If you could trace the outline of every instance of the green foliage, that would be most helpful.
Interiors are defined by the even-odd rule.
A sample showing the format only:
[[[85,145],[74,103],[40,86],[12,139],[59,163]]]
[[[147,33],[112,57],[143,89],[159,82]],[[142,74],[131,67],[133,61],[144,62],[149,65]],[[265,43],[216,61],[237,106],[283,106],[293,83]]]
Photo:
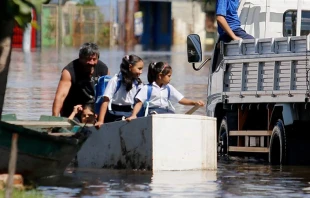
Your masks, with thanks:
[[[6,0],[7,2],[7,13],[9,18],[11,17],[15,19],[19,26],[23,28],[26,27],[27,24],[30,23],[32,18],[31,15],[32,8],[34,8],[37,13],[40,13],[41,11],[41,5],[44,4],[49,3],[50,0]]]
[[[76,5],[89,6],[96,6],[95,0],[79,0],[79,3]]]
[[[41,26],[42,40],[42,46],[53,46],[55,47],[57,42],[56,41],[56,28],[57,28],[56,24],[56,20],[49,20],[54,17],[52,14],[52,10],[49,8],[45,8],[47,7],[43,8],[41,16],[42,16]]]
[[[26,191],[14,189],[13,192],[12,197],[25,198],[43,198],[50,197],[52,196],[47,196],[42,193],[41,191],[37,190],[31,190],[27,191],[26,189]],[[0,198],[4,198],[5,196],[5,191],[0,190]]]
[[[108,46],[110,42],[110,24],[108,23],[102,23],[99,28],[99,38],[97,42],[98,45],[101,46]]]

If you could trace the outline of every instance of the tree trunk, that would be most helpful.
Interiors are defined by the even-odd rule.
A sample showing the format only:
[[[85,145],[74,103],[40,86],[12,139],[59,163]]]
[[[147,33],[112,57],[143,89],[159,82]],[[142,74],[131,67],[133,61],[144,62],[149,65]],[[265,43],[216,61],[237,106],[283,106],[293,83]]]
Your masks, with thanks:
[[[129,30],[130,28],[128,12],[129,14],[129,0],[126,0],[125,3],[125,41],[124,45],[125,49],[125,54],[127,54],[129,46],[129,45],[130,39],[129,41],[130,35]]]
[[[0,21],[0,25],[1,29],[0,34],[0,121],[1,119],[4,101],[8,75],[10,62],[11,58],[12,42],[13,29],[14,25],[14,21],[13,19],[9,19],[1,18]],[[1,8],[0,11],[4,11]]]

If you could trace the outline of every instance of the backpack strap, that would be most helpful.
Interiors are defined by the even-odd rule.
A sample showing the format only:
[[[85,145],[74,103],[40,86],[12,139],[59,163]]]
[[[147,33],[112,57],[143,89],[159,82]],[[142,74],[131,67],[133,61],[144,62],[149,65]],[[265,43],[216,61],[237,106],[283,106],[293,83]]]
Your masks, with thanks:
[[[167,85],[168,96],[168,100],[170,100],[170,87],[171,86]]]
[[[145,101],[149,101],[151,97],[152,89],[152,84],[147,84],[148,87],[147,92],[147,100]]]
[[[108,110],[112,110],[112,101],[114,96],[120,88],[121,86],[121,79],[119,78],[118,77],[117,82],[116,89],[113,96],[112,97],[109,102],[108,106]]]
[[[168,97],[168,104],[174,112],[175,110],[175,109],[172,104],[170,100],[170,94],[171,96],[170,92],[171,90],[169,85],[167,85]]]
[[[148,114],[149,108],[149,102],[151,97],[152,89],[152,84],[147,84],[147,98],[145,102],[143,104],[144,112],[144,116],[145,118]]]
[[[116,93],[119,89],[121,86],[121,79],[118,79],[116,89],[114,93],[115,95]],[[139,86],[138,82],[135,81],[134,83],[136,87],[137,90]]]
[[[117,82],[116,91],[115,89],[114,96],[119,89],[120,89],[121,85],[121,79],[118,79]]]
[[[117,82],[116,89],[114,93],[114,96],[120,88],[121,86],[121,81],[123,81],[119,78],[118,77]],[[111,110],[112,108],[111,109],[112,101],[111,99],[108,106],[108,110]],[[139,85],[138,82],[135,81],[134,83],[136,87],[137,90]]]

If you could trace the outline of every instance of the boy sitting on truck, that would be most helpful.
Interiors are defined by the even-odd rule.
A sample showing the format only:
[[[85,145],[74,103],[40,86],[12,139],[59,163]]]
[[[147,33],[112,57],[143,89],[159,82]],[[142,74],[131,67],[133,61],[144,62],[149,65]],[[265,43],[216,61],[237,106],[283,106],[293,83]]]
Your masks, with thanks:
[[[216,7],[216,19],[218,24],[218,28],[219,38],[215,48],[213,59],[218,61],[213,61],[212,70],[213,71],[214,71],[221,60],[218,55],[220,51],[220,44],[219,46],[220,41],[222,41],[226,43],[232,41],[232,40],[249,39],[253,39],[254,37],[250,35],[244,30],[241,28],[241,25],[240,20],[238,16],[238,12],[239,0],[217,0]]]

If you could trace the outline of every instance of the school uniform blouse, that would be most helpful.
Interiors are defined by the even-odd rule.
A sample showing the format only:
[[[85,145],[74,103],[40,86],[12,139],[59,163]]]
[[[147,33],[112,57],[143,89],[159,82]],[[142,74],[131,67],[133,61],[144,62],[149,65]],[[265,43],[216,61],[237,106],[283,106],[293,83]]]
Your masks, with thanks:
[[[161,87],[160,87],[155,83],[157,82],[153,82],[152,85],[152,89],[151,96],[149,102],[149,108],[169,108],[171,104],[168,103],[170,103],[168,100],[168,87],[167,89],[168,85],[170,89],[170,101],[178,103],[184,96],[171,85],[170,84],[164,85]],[[147,97],[148,85],[144,85],[138,93],[136,97],[135,98],[139,100],[143,103],[147,100]]]
[[[126,88],[122,82],[117,82],[120,81],[122,79],[122,75],[120,74],[118,74],[113,77],[109,81],[103,96],[108,97],[111,102],[112,99],[112,104],[123,106],[121,105],[130,105],[134,104],[134,98],[138,90],[141,89],[142,85],[143,84],[138,85],[138,82],[133,82],[132,87],[132,89],[128,92],[127,93]],[[117,85],[118,83],[122,83],[116,93],[115,92],[117,88]]]

